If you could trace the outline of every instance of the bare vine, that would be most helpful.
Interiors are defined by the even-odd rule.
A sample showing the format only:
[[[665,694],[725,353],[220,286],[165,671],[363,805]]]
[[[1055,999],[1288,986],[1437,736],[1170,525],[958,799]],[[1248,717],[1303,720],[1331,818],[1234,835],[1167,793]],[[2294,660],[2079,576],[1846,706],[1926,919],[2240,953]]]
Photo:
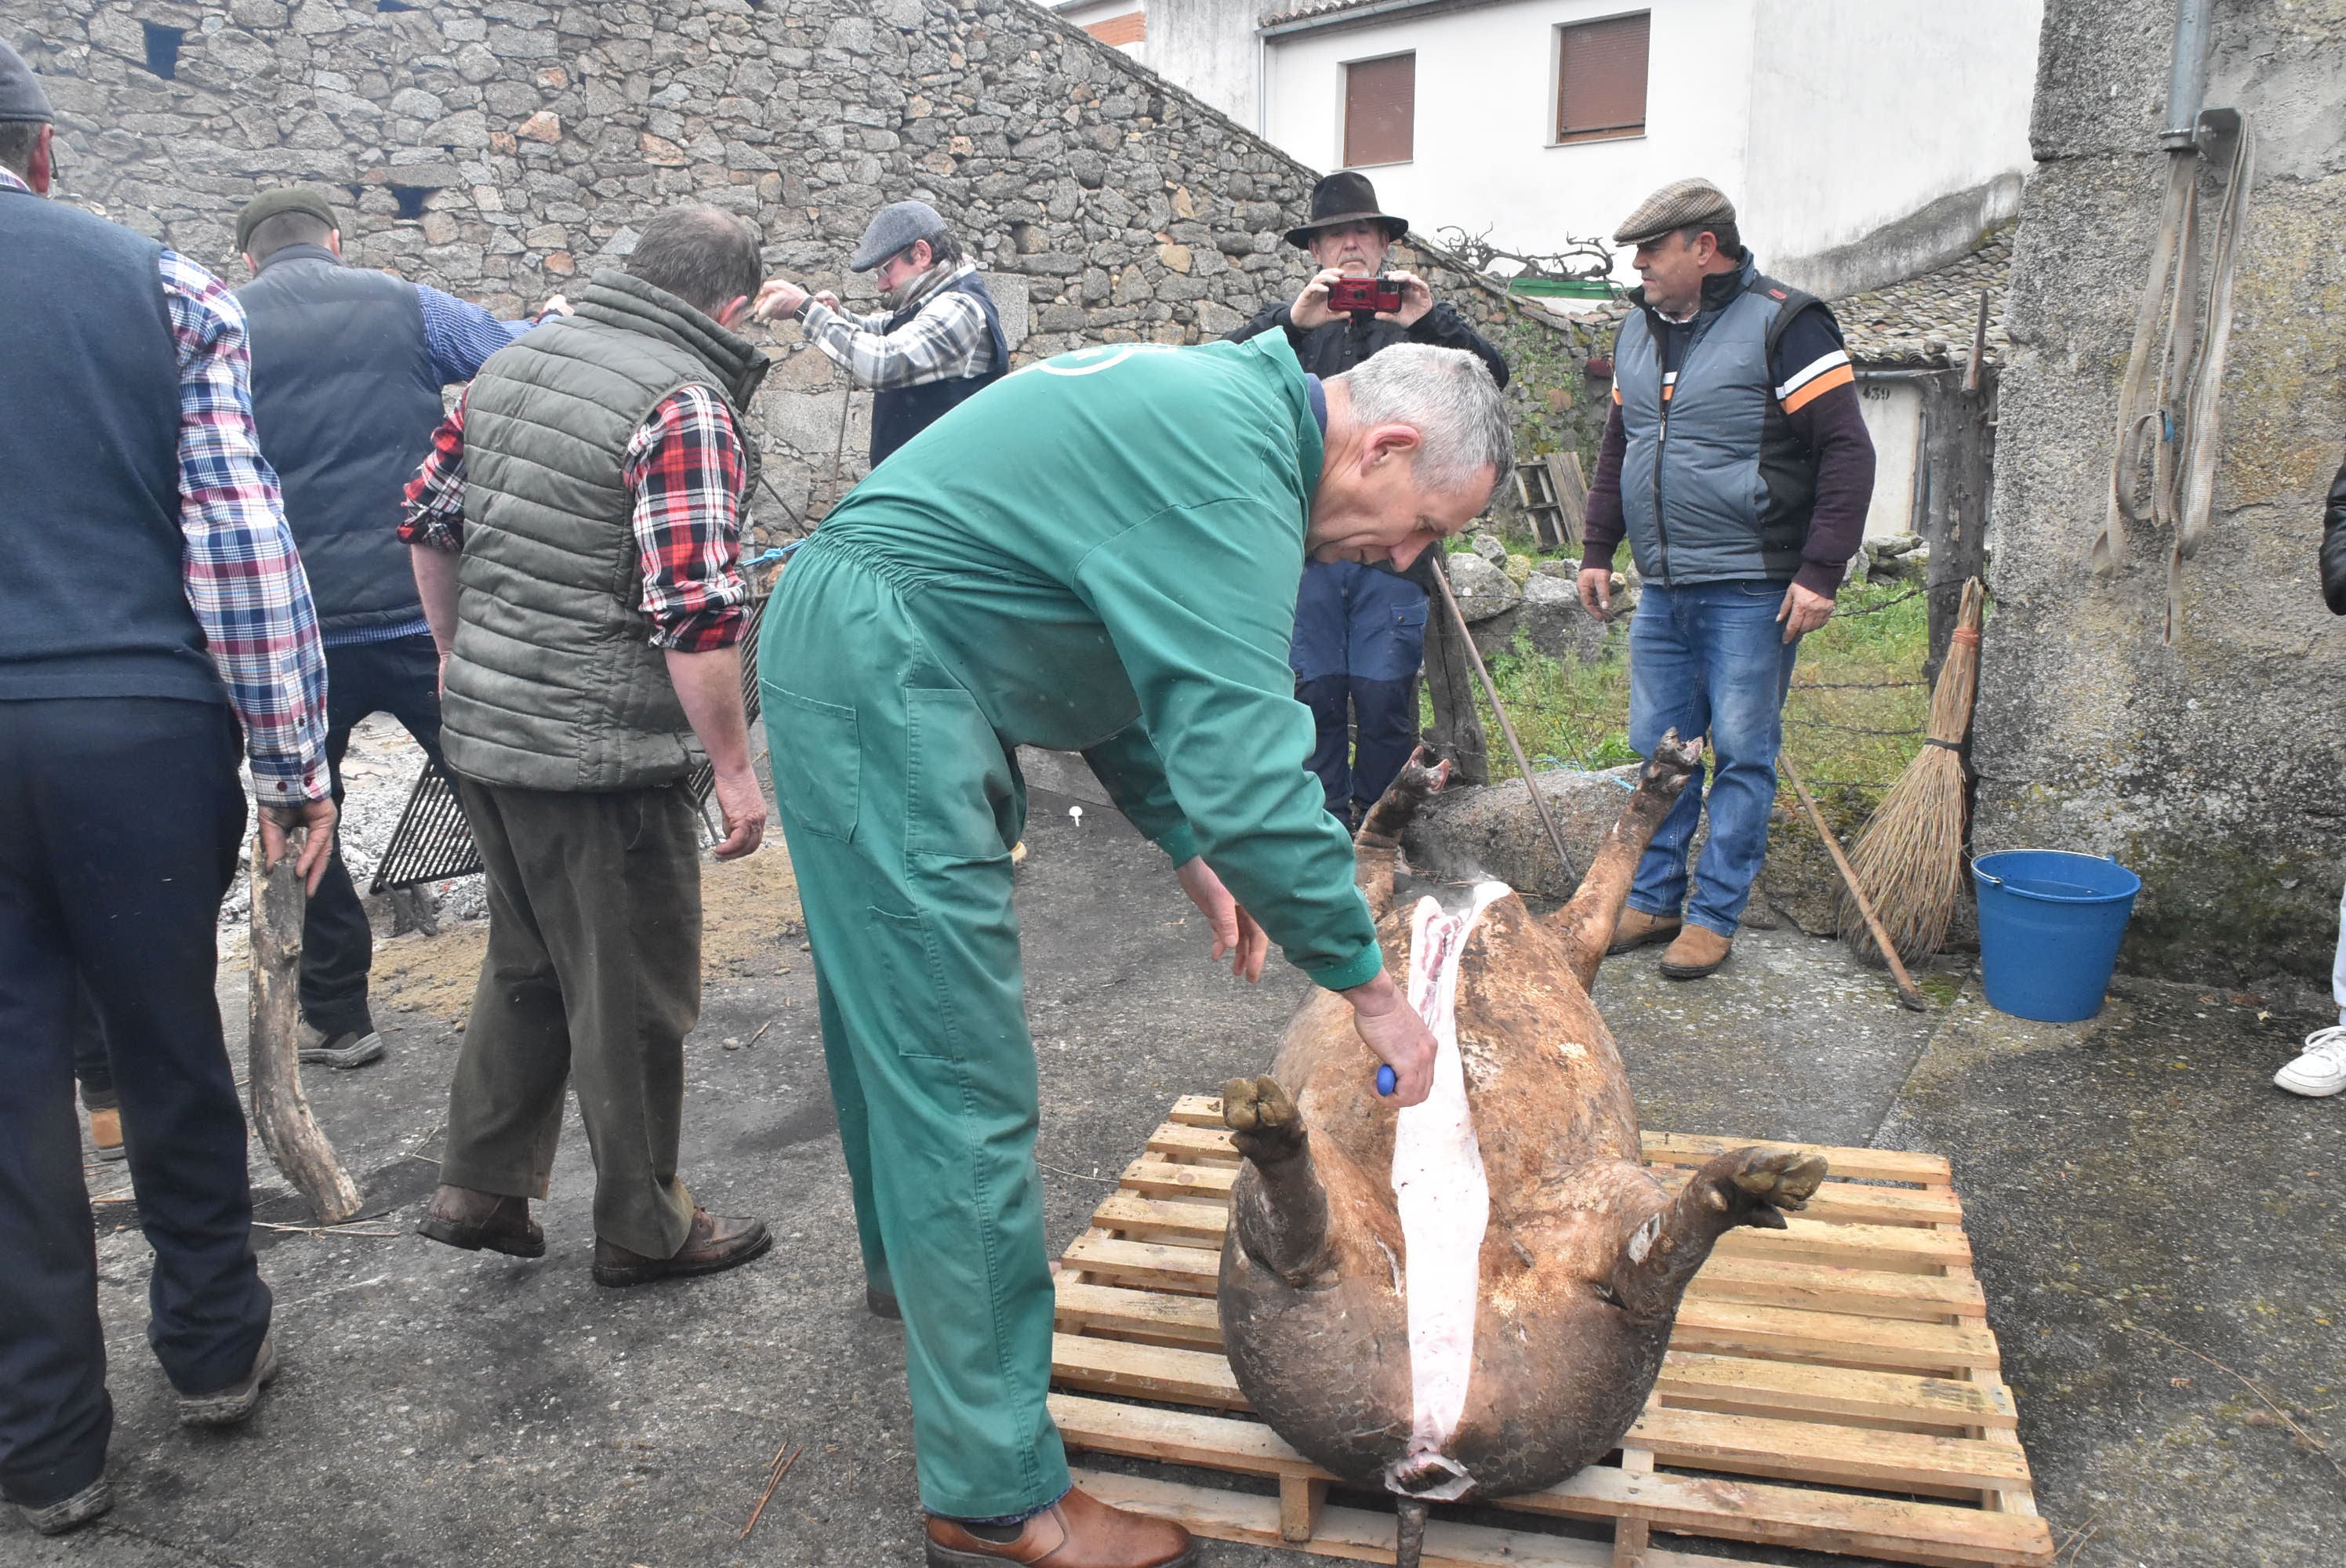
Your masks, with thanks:
[[[1602,239],[1567,236],[1566,248],[1555,253],[1517,252],[1492,243],[1490,229],[1470,237],[1463,229],[1453,227],[1437,230],[1441,244],[1472,270],[1487,275],[1558,280],[1606,280],[1611,278],[1616,261],[1613,249]],[[1494,263],[1513,263],[1515,270],[1512,274],[1494,272]]]

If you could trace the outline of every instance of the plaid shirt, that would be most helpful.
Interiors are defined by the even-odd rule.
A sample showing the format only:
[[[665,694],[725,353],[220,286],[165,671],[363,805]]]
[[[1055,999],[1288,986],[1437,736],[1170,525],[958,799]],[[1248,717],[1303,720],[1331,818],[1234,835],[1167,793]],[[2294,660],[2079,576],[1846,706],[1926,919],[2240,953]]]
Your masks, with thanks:
[[[181,414],[178,442],[184,585],[230,698],[243,725],[256,797],[264,805],[292,806],[330,793],[324,758],[325,666],[308,585],[282,512],[279,481],[257,445],[250,401],[246,317],[232,293],[208,270],[165,249],[157,266],[175,344]],[[0,167],[0,185],[28,192],[27,184]]]
[[[903,388],[984,373],[991,361],[991,337],[981,306],[964,291],[944,291],[949,283],[977,272],[976,263],[965,260],[947,274],[931,276],[921,295],[926,301],[913,319],[893,332],[886,331],[892,313],[857,316],[810,300],[801,320],[802,331],[824,354],[847,370],[856,387],[877,390]]]
[[[740,641],[747,585],[740,568],[740,516],[747,465],[730,410],[705,386],[688,385],[662,401],[633,435],[624,456],[622,478],[635,498],[632,524],[638,551],[642,588],[637,606],[652,625],[648,640],[657,647],[691,654],[719,649]],[[462,550],[465,491],[463,431],[466,404],[462,401],[434,433],[432,447],[405,493],[406,516],[398,532],[405,542],[451,553]]]

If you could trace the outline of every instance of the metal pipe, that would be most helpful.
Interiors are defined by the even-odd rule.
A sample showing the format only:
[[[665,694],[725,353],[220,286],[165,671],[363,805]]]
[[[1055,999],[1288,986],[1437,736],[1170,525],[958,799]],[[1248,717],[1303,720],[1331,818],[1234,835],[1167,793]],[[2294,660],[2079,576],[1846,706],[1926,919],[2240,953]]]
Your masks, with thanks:
[[[2162,148],[2171,150],[2196,150],[2198,120],[2204,104],[2212,45],[2212,0],[2177,0],[2167,121],[2158,139]]]

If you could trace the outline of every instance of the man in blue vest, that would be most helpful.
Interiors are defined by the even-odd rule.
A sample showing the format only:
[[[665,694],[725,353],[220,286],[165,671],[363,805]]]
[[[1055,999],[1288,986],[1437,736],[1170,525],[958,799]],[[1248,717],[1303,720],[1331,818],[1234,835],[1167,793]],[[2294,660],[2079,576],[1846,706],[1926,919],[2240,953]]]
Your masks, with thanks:
[[[874,468],[942,415],[1008,372],[1008,346],[990,292],[937,212],[924,202],[907,200],[886,207],[872,220],[850,262],[851,271],[874,271],[886,311],[872,315],[846,314],[831,293],[811,294],[783,279],[769,280],[760,292],[754,313],[759,320],[795,319],[808,340],[847,372],[853,386],[875,392],[869,461]]]
[[[337,806],[344,796],[339,770],[354,725],[376,711],[395,717],[432,759],[439,758],[438,661],[404,547],[395,536],[404,484],[421,463],[443,412],[441,388],[470,381],[486,358],[536,323],[501,321],[480,307],[385,273],[343,265],[337,219],[322,194],[296,187],[269,190],[247,203],[237,222],[236,245],[254,278],[237,292],[250,323],[253,407],[263,454],[280,477],[285,509],[315,601],[330,674],[326,750]],[[306,909],[299,988],[307,1031],[300,1059],[349,1069],[383,1055],[367,1001],[372,933],[350,875],[337,852]],[[557,295],[540,312],[568,311]]]
[[[1592,615],[1609,616],[1612,553],[1626,533],[1645,583],[1631,627],[1630,746],[1646,755],[1666,731],[1709,737],[1709,789],[1688,788],[1641,859],[1611,952],[1670,941],[1660,972],[1674,981],[1708,976],[1725,962],[1765,852],[1786,695],[1800,638],[1829,619],[1849,559],[1860,546],[1874,478],[1874,456],[1837,323],[1821,301],[1762,275],[1741,243],[1732,203],[1709,181],[1688,178],[1663,188],[1635,210],[1617,234],[1644,280],[1615,347],[1614,402],[1588,500],[1578,595]],[[1690,894],[1686,853],[1708,799],[1710,832]]]
[[[307,829],[299,867],[314,886],[335,820],[322,753],[324,669],[310,597],[270,473],[253,439],[243,311],[217,278],[152,239],[46,197],[51,178],[52,114],[37,77],[0,43],[0,298],[9,302],[9,348],[0,358],[0,1494],[44,1534],[95,1520],[112,1502],[104,1471],[112,1421],[92,1222],[73,1106],[74,1012],[84,987],[115,1075],[140,1224],[153,1252],[147,1337],[189,1425],[231,1425],[251,1415],[278,1364],[270,1338],[271,1298],[253,1253],[245,1122],[216,1003],[217,917],[239,863],[249,813],[239,759],[249,760],[265,860],[282,858],[290,830]]]

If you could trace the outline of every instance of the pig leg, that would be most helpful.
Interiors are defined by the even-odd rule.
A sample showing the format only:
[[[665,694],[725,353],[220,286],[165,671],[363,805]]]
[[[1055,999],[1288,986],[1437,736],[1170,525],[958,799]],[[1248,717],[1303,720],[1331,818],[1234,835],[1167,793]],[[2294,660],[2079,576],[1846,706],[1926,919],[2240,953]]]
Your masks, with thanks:
[[[1715,1156],[1699,1168],[1675,1197],[1629,1236],[1609,1281],[1616,1302],[1634,1319],[1649,1320],[1673,1314],[1687,1285],[1706,1260],[1719,1237],[1739,1225],[1783,1229],[1783,1211],[1802,1209],[1826,1175],[1826,1161],[1818,1155],[1749,1147]]]
[[[1624,907],[1637,864],[1654,834],[1702,761],[1703,745],[1699,739],[1681,742],[1672,729],[1658,744],[1617,824],[1608,830],[1571,901],[1551,918],[1552,927],[1565,941],[1569,963],[1585,991],[1593,988],[1596,973]]]
[[[1315,1283],[1331,1266],[1328,1195],[1312,1159],[1300,1113],[1290,1095],[1274,1078],[1231,1079],[1223,1091],[1224,1118],[1256,1179],[1235,1187],[1233,1222],[1247,1253],[1299,1289]]]
[[[1356,881],[1370,905],[1372,916],[1380,920],[1389,911],[1401,837],[1425,799],[1441,789],[1450,776],[1451,765],[1447,760],[1431,769],[1421,764],[1427,752],[1421,747],[1367,814],[1356,836]]]

